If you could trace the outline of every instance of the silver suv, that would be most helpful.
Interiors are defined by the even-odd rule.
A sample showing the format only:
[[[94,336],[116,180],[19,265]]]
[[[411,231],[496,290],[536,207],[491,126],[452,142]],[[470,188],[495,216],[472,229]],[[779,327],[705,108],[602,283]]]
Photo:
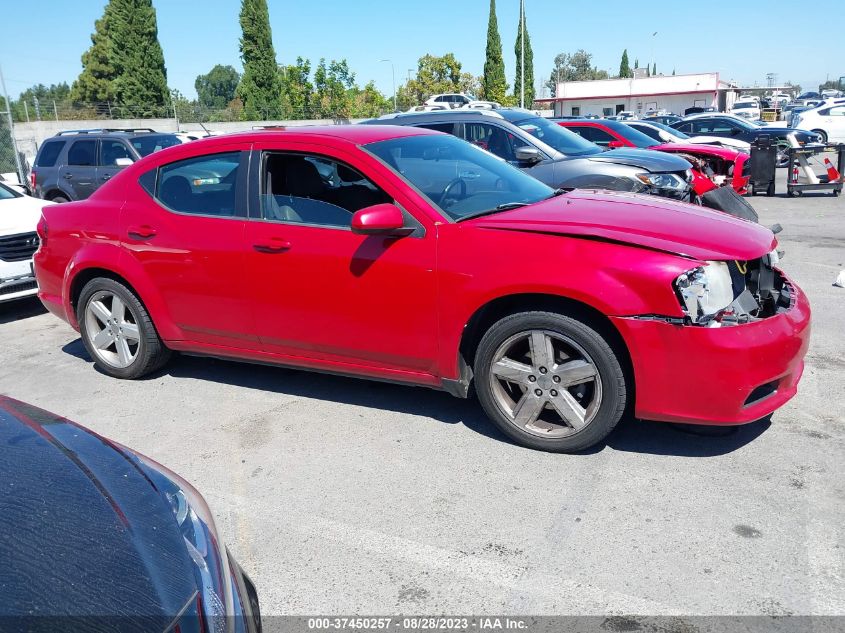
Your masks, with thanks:
[[[160,149],[180,144],[181,140],[174,134],[157,132],[148,128],[121,129],[113,128],[62,131],[45,141],[39,149],[30,177],[33,196],[56,202],[65,202],[86,199],[100,186],[124,167],[130,165],[140,158]]]

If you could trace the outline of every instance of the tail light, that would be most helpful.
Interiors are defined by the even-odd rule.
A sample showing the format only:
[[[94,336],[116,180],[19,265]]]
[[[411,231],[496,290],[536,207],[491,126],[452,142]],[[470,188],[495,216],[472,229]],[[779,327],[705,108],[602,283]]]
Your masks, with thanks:
[[[37,179],[36,176],[36,172],[33,168],[30,173],[30,182],[31,184],[32,192],[35,193],[36,183]]]
[[[46,244],[48,235],[48,225],[43,215],[42,215],[37,225],[36,230],[38,236],[40,240],[40,244],[42,247]]]

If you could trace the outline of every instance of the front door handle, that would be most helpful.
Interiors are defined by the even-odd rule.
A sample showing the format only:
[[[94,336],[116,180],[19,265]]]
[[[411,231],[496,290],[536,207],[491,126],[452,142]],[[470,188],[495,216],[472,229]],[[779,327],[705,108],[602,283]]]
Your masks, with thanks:
[[[267,241],[256,243],[253,246],[254,250],[261,253],[274,254],[283,253],[291,248],[291,243],[279,238],[273,238]]]
[[[73,178],[73,174],[71,173],[65,173],[63,176],[64,178],[69,180]]]
[[[143,225],[138,227],[132,227],[128,229],[127,233],[130,238],[136,240],[145,240],[155,236],[157,232],[155,229],[147,225]]]

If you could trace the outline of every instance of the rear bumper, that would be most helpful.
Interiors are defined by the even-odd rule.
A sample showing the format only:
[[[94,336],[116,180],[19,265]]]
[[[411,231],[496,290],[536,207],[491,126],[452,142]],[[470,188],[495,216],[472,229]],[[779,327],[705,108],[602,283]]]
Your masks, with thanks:
[[[804,293],[793,283],[794,297],[790,310],[754,323],[716,328],[674,325],[661,321],[616,317],[611,318],[628,345],[634,369],[636,388],[635,415],[640,418],[660,421],[730,425],[745,424],[769,415],[793,397],[802,374],[810,336],[810,305]]]

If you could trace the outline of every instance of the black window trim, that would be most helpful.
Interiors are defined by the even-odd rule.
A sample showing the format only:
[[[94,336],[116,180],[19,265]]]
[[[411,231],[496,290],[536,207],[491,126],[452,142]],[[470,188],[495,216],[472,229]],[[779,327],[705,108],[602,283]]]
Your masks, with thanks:
[[[250,149],[228,149],[230,150],[216,151],[211,153],[192,156],[154,167],[156,173],[154,190],[152,197],[157,205],[168,212],[179,216],[209,218],[224,220],[237,220],[242,221],[248,219],[248,200],[247,189],[250,167],[251,153]],[[235,215],[219,215],[203,213],[191,213],[173,209],[164,204],[158,196],[161,168],[187,161],[234,153],[239,153],[238,172],[235,183]],[[145,192],[150,193],[140,182],[139,176],[139,184]]]
[[[135,162],[139,159],[132,156],[136,153],[130,143],[126,143],[122,138],[102,138],[98,139],[97,158],[97,167],[113,168],[117,165],[104,165],[102,159],[102,151],[104,142],[109,142],[121,144],[127,151],[130,157]]]

